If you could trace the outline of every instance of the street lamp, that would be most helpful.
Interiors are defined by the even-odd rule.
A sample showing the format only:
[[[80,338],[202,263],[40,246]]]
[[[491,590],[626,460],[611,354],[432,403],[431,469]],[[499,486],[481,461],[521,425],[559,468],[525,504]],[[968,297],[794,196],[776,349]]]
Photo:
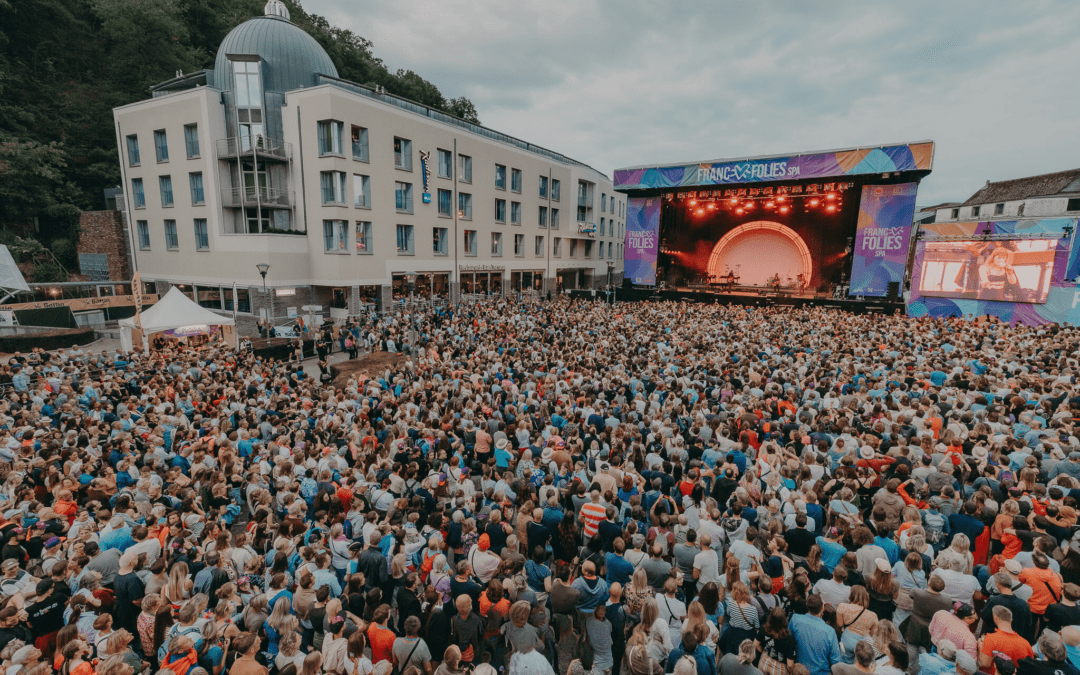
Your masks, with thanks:
[[[263,288],[264,294],[266,291],[266,281],[265,283],[267,273],[271,265],[265,263],[261,263],[256,265],[257,268],[262,278],[263,284]]]
[[[612,300],[613,282],[613,271],[615,266],[615,262],[609,261],[607,263],[607,287],[609,304],[613,304]]]
[[[418,273],[414,272],[406,272],[403,275],[409,286],[410,329],[409,339],[410,345],[410,356],[415,360],[415,347],[417,336],[417,324],[418,320],[416,316],[415,305],[415,290]]]

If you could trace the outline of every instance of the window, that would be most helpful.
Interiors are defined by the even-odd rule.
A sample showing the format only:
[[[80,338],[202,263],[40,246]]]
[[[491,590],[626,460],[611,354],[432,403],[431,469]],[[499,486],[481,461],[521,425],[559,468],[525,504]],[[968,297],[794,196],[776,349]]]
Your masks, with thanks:
[[[237,108],[262,108],[262,101],[261,88],[259,76],[260,72],[260,63],[256,61],[233,61],[233,67],[235,84],[234,89]]]
[[[248,290],[245,288],[236,288],[235,292],[236,298],[236,311],[243,313],[250,313],[250,301],[248,295]],[[220,292],[223,303],[223,308],[225,312],[233,312],[233,299],[234,290],[230,287],[221,287]]]
[[[344,253],[348,253],[347,242],[347,229],[348,225],[347,221],[341,220],[323,220],[324,246],[324,251],[329,252]]]
[[[470,183],[472,182],[472,161],[471,157],[463,155],[459,155],[459,166],[460,170],[459,175],[459,179],[461,182]]]
[[[137,135],[130,135],[126,137],[127,149],[129,161],[129,166],[138,166],[140,163],[140,155]]]
[[[534,252],[535,256],[539,257],[543,256],[544,248],[544,236],[536,236],[535,241]]]
[[[608,256],[607,256],[610,260],[613,256],[613,242],[608,242]]]
[[[560,190],[561,182],[556,179],[552,179],[551,184],[551,199],[555,201],[560,201]]]
[[[452,178],[452,152],[448,150],[438,149],[438,177],[448,179]]]
[[[491,255],[496,256],[502,256],[502,232],[494,232],[491,236]]]
[[[365,175],[353,174],[354,203],[355,207],[362,208],[371,208],[370,181],[369,177]]]
[[[552,257],[561,257],[561,238],[556,237],[553,238],[553,242]]]
[[[604,243],[600,242],[598,254],[598,258],[603,259],[604,257]]]
[[[472,220],[472,199],[470,194],[464,193],[458,193],[458,217],[467,220]]]
[[[607,197],[606,193],[601,193],[601,205],[600,210],[606,213],[607,209]]]
[[[605,218],[601,216],[599,227],[599,236],[603,236],[605,233]]]
[[[971,210],[971,216],[974,217],[978,217],[980,214],[980,206],[974,206]]]
[[[148,224],[147,220],[139,220],[137,223],[137,231],[140,250],[150,250],[150,240]]]
[[[394,149],[395,167],[400,169],[412,171],[412,159],[411,140],[394,137]]]
[[[522,172],[517,169],[511,169],[511,189],[513,192],[520,193],[522,189]]]
[[[356,221],[356,252],[362,254],[368,254],[372,253],[371,230],[371,222],[363,221]]]
[[[506,219],[506,200],[502,199],[495,199],[495,221],[505,223]]]
[[[159,187],[162,207],[172,207],[174,202],[173,197],[171,176],[159,176]]]
[[[547,222],[548,208],[545,206],[540,206],[538,212],[538,223],[539,227],[547,228]]]
[[[551,208],[551,229],[559,229],[559,208]]]
[[[524,235],[516,234],[514,237],[514,250],[515,256],[521,257],[524,256]]]
[[[995,205],[994,214],[996,215],[1000,215],[1004,214],[1004,206],[1003,202]]]
[[[200,205],[205,203],[203,180],[203,176],[201,172],[194,172],[189,174],[189,183],[192,205]]]
[[[320,156],[329,155],[343,155],[343,122],[332,120],[318,121],[318,134],[319,152]]]
[[[414,250],[413,245],[413,225],[397,225],[397,250],[398,254],[413,254]]]
[[[346,187],[346,176],[344,172],[332,171],[325,171],[320,173],[321,183],[322,201],[323,205],[328,205],[332,204],[345,205],[346,203],[345,191]]]
[[[412,184],[403,182],[395,182],[395,204],[396,210],[400,212],[413,213],[413,201]]]
[[[470,256],[477,256],[477,232],[473,230],[464,230],[464,254]]]
[[[570,239],[569,252],[569,257],[573,258],[577,256],[578,242],[580,240],[574,239]]]
[[[951,219],[959,219],[960,209],[956,208],[953,208],[951,212]]]
[[[548,191],[548,176],[539,176],[539,197],[546,200]]]
[[[593,242],[589,240],[584,240],[584,258],[588,259],[592,257]]]
[[[511,224],[516,225],[521,225],[521,202],[511,202]]]
[[[1069,211],[1076,211],[1080,210],[1080,199],[1073,198],[1068,200],[1066,210]]]
[[[175,220],[165,220],[164,225],[167,250],[178,250],[178,240]]]
[[[453,217],[452,208],[452,192],[449,190],[439,189],[437,193],[438,213],[440,216],[449,217]]]
[[[185,143],[186,153],[188,159],[196,158],[200,156],[200,148],[197,124],[189,124],[184,126]]]
[[[495,171],[495,188],[505,190],[506,188],[506,168],[504,165],[496,164]]]
[[[168,151],[166,131],[164,130],[156,130],[154,133],[156,158],[158,162],[167,162],[169,158]]]
[[[145,196],[143,188],[143,179],[139,178],[134,178],[132,181],[132,195],[134,206],[134,208],[145,208]]]
[[[207,219],[194,219],[194,225],[196,246],[196,250],[201,251],[209,250],[209,244],[207,223]]]
[[[433,253],[436,255],[448,255],[448,228],[442,227],[435,227],[433,230]]]
[[[369,161],[368,144],[368,129],[354,125],[351,128],[352,155],[354,160],[362,161],[366,162]]]

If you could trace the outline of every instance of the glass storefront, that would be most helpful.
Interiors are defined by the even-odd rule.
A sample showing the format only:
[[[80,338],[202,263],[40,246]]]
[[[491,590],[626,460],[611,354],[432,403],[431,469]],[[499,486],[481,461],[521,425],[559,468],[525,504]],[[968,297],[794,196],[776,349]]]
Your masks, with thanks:
[[[534,290],[540,292],[543,290],[543,271],[511,271],[511,290],[515,292]]]

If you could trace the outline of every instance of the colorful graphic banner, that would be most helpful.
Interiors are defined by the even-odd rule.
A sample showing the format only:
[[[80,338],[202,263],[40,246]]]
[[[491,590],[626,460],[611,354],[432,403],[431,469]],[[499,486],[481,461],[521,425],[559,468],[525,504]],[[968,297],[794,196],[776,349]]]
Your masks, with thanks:
[[[917,183],[907,183],[896,185],[868,185],[863,187],[857,224],[849,296],[882,297],[886,295],[888,282],[898,282],[903,286],[917,191]]]
[[[656,285],[657,262],[661,205],[660,197],[652,198],[631,197],[628,201],[625,235],[624,278],[629,278],[634,285]]]
[[[626,190],[733,184],[832,177],[931,169],[934,145],[931,141],[923,143],[807,154],[792,156],[679,166],[621,169],[614,172],[614,189]]]

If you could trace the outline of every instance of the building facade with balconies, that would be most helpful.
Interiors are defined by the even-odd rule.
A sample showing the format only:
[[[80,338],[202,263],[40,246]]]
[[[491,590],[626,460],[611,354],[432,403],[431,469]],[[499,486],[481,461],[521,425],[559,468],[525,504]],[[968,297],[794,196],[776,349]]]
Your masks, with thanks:
[[[314,39],[289,21],[284,4],[270,0],[263,15],[239,25],[223,40],[213,69],[177,77],[154,87],[152,98],[115,109],[114,115],[132,237],[132,257],[142,279],[160,294],[174,284],[203,306],[231,312],[234,282],[239,313],[281,322],[311,304],[339,317],[374,305],[382,309],[414,288],[419,297],[455,302],[463,295],[605,287],[621,282],[626,203],[603,173],[560,154],[407,100],[340,79],[331,60]],[[269,264],[264,292],[257,264]]]

